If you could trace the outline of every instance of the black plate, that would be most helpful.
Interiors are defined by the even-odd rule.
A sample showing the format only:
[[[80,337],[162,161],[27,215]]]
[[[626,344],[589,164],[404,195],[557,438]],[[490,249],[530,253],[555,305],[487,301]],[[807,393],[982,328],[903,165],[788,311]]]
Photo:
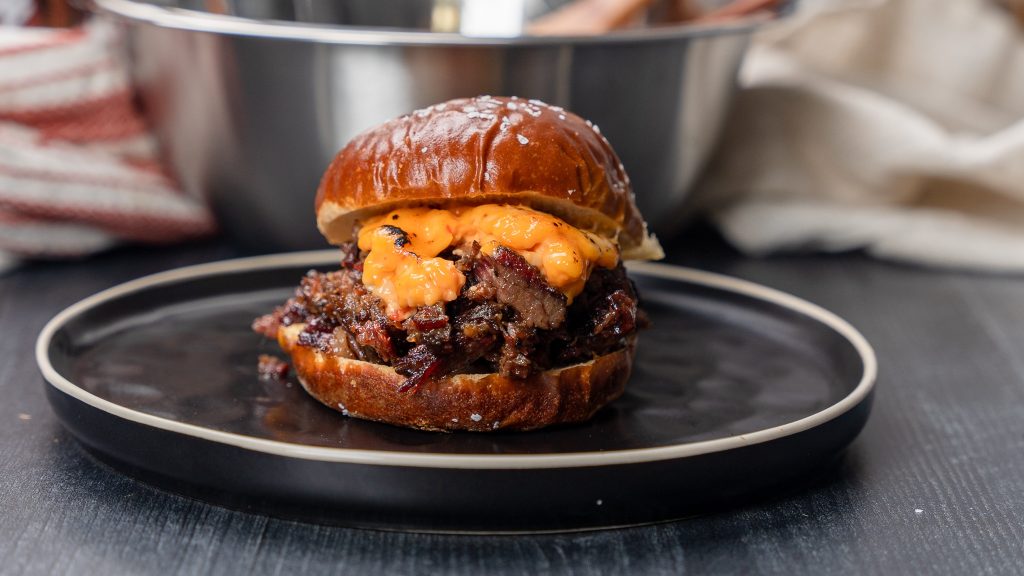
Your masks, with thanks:
[[[837,316],[795,297],[740,280],[676,267],[646,264],[630,267],[654,326],[641,335],[635,372],[624,396],[587,423],[526,433],[428,433],[346,418],[309,398],[297,384],[261,381],[255,373],[259,353],[277,353],[276,345],[250,332],[250,320],[284,300],[309,267],[329,268],[337,253],[319,252],[245,259],[186,268],[144,278],[100,293],[67,309],[49,323],[38,339],[37,354],[51,404],[64,425],[98,458],[156,484],[233,507],[317,521],[360,526],[443,531],[563,530],[630,524],[682,517],[779,487],[834,459],[861,429],[869,413],[876,366],[873,351],[860,334]]]

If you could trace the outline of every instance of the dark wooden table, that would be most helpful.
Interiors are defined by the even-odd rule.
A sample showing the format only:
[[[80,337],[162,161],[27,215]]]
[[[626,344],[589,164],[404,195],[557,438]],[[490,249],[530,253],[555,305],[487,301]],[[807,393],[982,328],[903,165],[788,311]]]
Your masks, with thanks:
[[[0,536],[0,573],[196,574],[311,573],[392,574],[679,574],[690,573],[789,574],[794,573],[983,574],[1024,572],[1024,279],[932,271],[877,262],[855,254],[826,257],[791,257],[755,260],[738,256],[707,231],[694,232],[672,244],[674,262],[734,275],[788,291],[836,311],[862,330],[878,351],[881,372],[874,412],[866,428],[838,465],[793,492],[709,516],[638,528],[571,534],[508,536],[458,536],[393,533],[309,525],[231,511],[156,490],[95,463],[59,426],[47,405],[33,355],[35,335],[54,313],[93,292],[141,275],[183,265],[236,256],[242,252],[221,242],[161,249],[121,249],[85,262],[30,265],[0,277]]]

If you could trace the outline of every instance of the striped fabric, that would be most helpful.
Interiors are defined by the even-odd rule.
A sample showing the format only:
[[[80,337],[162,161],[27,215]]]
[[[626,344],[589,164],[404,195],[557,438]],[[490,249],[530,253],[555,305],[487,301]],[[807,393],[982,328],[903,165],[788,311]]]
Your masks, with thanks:
[[[168,243],[210,234],[216,227],[206,205],[182,193],[171,175],[161,166],[155,142],[134,104],[134,97],[126,69],[119,30],[110,23],[95,21],[74,29],[0,28],[0,263],[32,258],[78,258],[123,242]]]

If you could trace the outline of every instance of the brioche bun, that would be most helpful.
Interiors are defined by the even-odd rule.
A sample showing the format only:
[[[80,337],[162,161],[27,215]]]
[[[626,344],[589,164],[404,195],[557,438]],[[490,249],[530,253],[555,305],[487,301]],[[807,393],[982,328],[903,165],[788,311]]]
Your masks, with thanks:
[[[532,99],[485,97],[452,100],[388,121],[355,137],[336,156],[321,180],[316,199],[317,225],[331,244],[349,243],[359,222],[398,207],[425,205],[444,207],[490,203],[525,205],[561,218],[571,225],[617,239],[624,258],[657,259],[664,254],[638,212],[628,178],[619,159],[596,126],[567,111]]]
[[[537,373],[525,380],[512,380],[495,373],[450,375],[425,382],[413,393],[400,391],[405,378],[390,367],[327,353],[313,347],[298,345],[297,339],[305,324],[295,324],[278,330],[278,344],[291,356],[293,368],[301,384],[311,396],[332,409],[354,417],[431,431],[456,431],[530,430],[558,424],[586,421],[602,407],[620,396],[630,375],[635,351],[635,335],[629,338],[624,348],[584,363]]]

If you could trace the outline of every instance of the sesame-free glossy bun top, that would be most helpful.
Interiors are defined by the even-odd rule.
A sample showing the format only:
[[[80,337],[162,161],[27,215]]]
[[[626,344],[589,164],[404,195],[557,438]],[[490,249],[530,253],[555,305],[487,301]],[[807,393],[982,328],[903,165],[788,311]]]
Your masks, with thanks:
[[[444,102],[389,121],[354,137],[337,155],[322,178],[316,200],[317,222],[320,230],[331,243],[349,242],[363,219],[400,207],[426,205],[450,208],[454,206],[493,203],[525,205],[558,216],[575,226],[617,238],[626,258],[659,258],[662,252],[655,238],[649,235],[634,202],[629,179],[614,151],[595,125],[563,109],[535,100],[483,96]]]

